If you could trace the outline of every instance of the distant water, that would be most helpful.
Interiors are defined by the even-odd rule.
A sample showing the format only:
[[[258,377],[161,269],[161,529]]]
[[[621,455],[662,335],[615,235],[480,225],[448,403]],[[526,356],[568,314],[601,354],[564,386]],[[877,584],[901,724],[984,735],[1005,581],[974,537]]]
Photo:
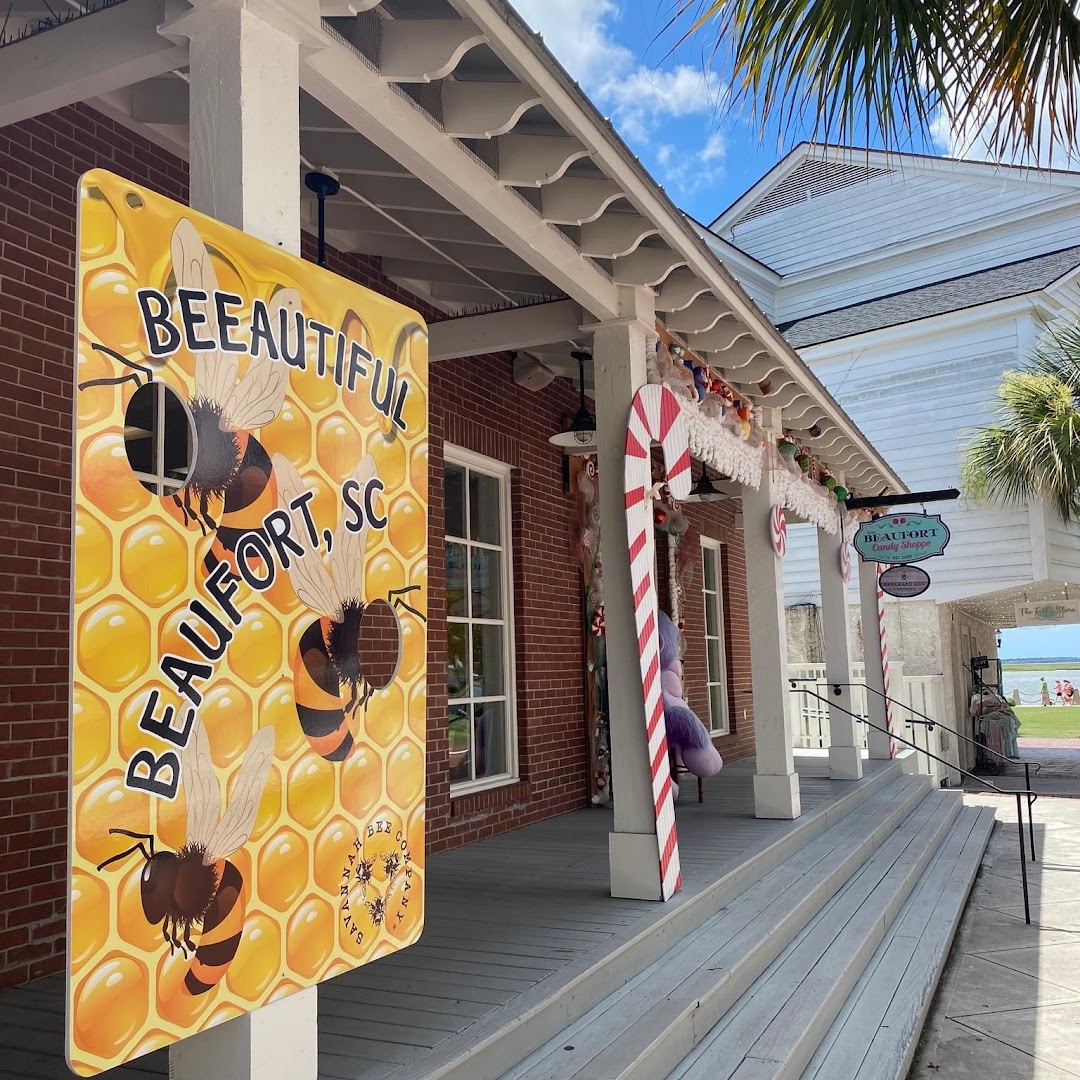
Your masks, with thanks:
[[[1073,708],[1080,709],[1080,692],[1080,668],[1073,666],[1064,666],[1060,669],[1044,671],[1022,670],[1003,670],[1002,677],[1005,696],[1010,699],[1014,689],[1020,689],[1021,705],[1039,705],[1041,701],[1040,687],[1042,679],[1046,677],[1052,701],[1054,701],[1054,684],[1057,679],[1069,679],[1077,691],[1074,700]]]

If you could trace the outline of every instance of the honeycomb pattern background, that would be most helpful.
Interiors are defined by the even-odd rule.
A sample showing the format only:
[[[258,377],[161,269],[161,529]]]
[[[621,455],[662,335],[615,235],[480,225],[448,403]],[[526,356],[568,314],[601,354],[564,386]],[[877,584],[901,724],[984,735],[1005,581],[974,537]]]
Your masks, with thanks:
[[[69,1060],[76,1073],[93,1074],[399,949],[419,937],[423,920],[426,639],[424,623],[401,612],[402,652],[397,678],[357,715],[355,751],[343,766],[312,753],[295,714],[291,663],[299,636],[315,616],[300,604],[284,574],[261,596],[243,585],[235,598],[244,619],[208,681],[201,713],[226,803],[247,744],[258,727],[272,725],[277,735],[272,768],[250,841],[231,858],[247,884],[243,941],[221,984],[196,998],[182,987],[189,960],[170,952],[159,927],[147,924],[139,898],[143,858],[135,855],[98,873],[94,866],[125,847],[110,827],[154,834],[157,850],[181,848],[187,836],[183,791],[172,803],[124,787],[127,760],[141,747],[166,748],[137,727],[148,693],[158,688],[164,705],[181,703],[156,666],[164,651],[195,657],[193,647],[177,633],[190,598],[202,594],[202,558],[213,539],[183,525],[180,509],[145,490],[129,469],[123,438],[124,410],[136,387],[131,382],[76,391],[75,648],[71,757],[72,861],[69,915]],[[294,370],[283,411],[256,435],[268,451],[289,456],[316,494],[311,506],[320,532],[338,523],[341,485],[365,451],[373,454],[386,487],[381,507],[390,516],[387,530],[369,533],[363,598],[373,600],[407,584],[421,587],[408,601],[427,612],[427,350],[419,317],[373,293],[250,241],[214,222],[194,216],[225,290],[266,299],[279,284],[301,289],[305,314],[345,330],[388,361],[397,351],[399,372],[410,379],[403,436],[372,408],[365,381],[350,395],[326,378]],[[178,205],[103,172],[84,176],[80,196],[80,260],[77,382],[123,375],[126,369],[90,345],[98,341],[141,363],[146,351],[135,295],[137,284],[166,288],[171,271],[168,245]],[[349,904],[364,936],[359,944],[341,917],[341,881],[357,840],[375,868],[369,884],[351,883]],[[157,374],[186,401],[193,392],[194,359],[182,349]],[[384,899],[388,918],[378,926],[366,901]],[[407,844],[412,864],[383,858],[402,850],[398,836]]]

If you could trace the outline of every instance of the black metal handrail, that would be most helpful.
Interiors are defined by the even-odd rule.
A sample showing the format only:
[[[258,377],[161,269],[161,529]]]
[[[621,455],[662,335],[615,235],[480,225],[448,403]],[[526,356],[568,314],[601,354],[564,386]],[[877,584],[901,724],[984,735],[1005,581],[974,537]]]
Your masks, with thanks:
[[[1023,796],[1037,794],[1028,790],[1008,791],[940,757],[865,717],[861,716],[798,684],[799,679],[789,679],[790,688],[822,702],[831,709],[834,709],[879,731],[951,769],[955,770],[1001,795],[1015,795],[1017,800],[1018,828],[1022,885],[1026,923],[1031,924],[1027,860],[1023,816]]]
[[[927,716],[907,703],[891,697],[873,687],[863,683],[840,683],[832,682],[834,693],[838,695],[842,692],[841,688],[859,686],[875,694],[888,703],[900,706],[921,719],[910,719],[906,722],[910,725],[921,725],[932,731],[936,726],[942,728],[961,739],[1006,763],[1015,762],[1024,766],[1025,787],[1031,792],[1032,787],[1030,766],[1034,766],[1036,777],[1043,763],[1021,759],[1011,759],[987,746],[980,743],[950,725]],[[1028,796],[1028,815],[1031,861],[1037,861],[1031,808],[1039,795],[1033,792]]]

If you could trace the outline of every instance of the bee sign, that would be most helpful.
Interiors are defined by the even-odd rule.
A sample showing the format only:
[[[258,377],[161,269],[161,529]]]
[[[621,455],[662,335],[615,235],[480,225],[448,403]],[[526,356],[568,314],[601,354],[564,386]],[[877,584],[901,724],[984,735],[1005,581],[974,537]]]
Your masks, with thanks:
[[[853,543],[862,561],[893,565],[916,563],[931,557],[942,555],[950,539],[950,531],[939,516],[898,513],[877,518],[861,525],[855,536]]]
[[[93,171],[79,181],[76,333],[67,1043],[69,1066],[80,1075],[96,1074],[409,945],[423,929],[427,575],[427,333],[421,316],[399,304],[106,172]]]

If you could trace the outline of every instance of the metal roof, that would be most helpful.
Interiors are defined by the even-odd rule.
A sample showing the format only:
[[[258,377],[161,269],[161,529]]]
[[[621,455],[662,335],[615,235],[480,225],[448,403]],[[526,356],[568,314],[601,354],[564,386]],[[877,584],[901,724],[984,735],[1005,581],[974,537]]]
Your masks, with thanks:
[[[907,290],[780,324],[779,328],[788,342],[795,348],[801,348],[945,314],[1043,290],[1064,275],[1080,266],[1080,247],[1072,247]]]

